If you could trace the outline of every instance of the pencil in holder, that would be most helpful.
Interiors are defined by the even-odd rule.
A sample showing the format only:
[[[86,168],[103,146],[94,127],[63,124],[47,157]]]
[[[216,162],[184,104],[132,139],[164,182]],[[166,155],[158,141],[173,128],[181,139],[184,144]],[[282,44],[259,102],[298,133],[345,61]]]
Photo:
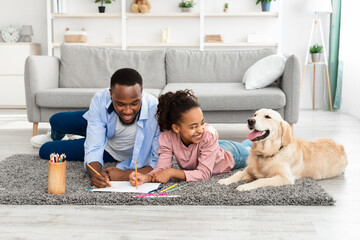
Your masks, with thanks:
[[[60,195],[65,193],[66,183],[66,161],[62,162],[51,162],[51,160],[49,161],[48,170],[48,193]]]

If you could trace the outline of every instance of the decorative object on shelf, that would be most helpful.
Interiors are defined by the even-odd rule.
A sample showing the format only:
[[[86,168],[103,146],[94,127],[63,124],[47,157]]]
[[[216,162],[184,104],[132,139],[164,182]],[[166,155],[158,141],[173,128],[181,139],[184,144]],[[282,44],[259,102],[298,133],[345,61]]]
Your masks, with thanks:
[[[105,42],[108,43],[114,43],[114,40],[111,33],[109,33],[105,39]]]
[[[32,41],[31,37],[33,34],[33,30],[32,25],[23,25],[21,29],[21,35],[23,36],[22,39],[23,42],[30,42]]]
[[[213,35],[205,35],[205,42],[210,43],[222,43],[224,42],[223,37],[221,34],[217,34]]]
[[[170,28],[166,28],[166,29],[162,31],[162,42],[165,43],[169,43],[170,41],[171,33]]]
[[[264,34],[260,34],[259,32],[255,32],[253,33],[249,33],[247,36],[247,42],[250,43],[270,43],[275,42],[271,37],[270,35]]]
[[[132,12],[137,13],[148,13],[151,8],[151,5],[149,1],[147,0],[133,0],[133,2],[131,4],[131,8]]]
[[[52,12],[55,13],[59,13],[59,0],[52,0]]]
[[[196,3],[195,4],[194,0],[186,1],[182,0],[179,4],[180,9],[181,7],[182,12],[191,12],[192,10],[192,9]]]
[[[75,31],[71,30],[68,28],[67,27],[65,31],[64,38],[66,43],[86,43],[87,41],[87,34],[85,29],[83,28],[82,27],[81,31]]]
[[[320,58],[320,52],[321,54],[323,50],[323,46],[317,44],[313,44],[315,45],[311,46],[309,50],[311,54],[312,62],[319,62]]]
[[[103,13],[105,12],[105,8],[104,4],[110,4],[116,0],[95,0],[95,3],[99,3],[100,1],[101,6],[98,7],[99,11],[99,13]]]
[[[302,87],[306,71],[306,66],[309,64],[314,64],[313,85],[313,110],[315,107],[315,75],[316,65],[319,64],[325,65],[326,71],[329,99],[330,110],[333,110],[332,106],[332,102],[330,84],[328,65],[327,55],[326,51],[324,38],[321,21],[319,17],[319,13],[332,13],[332,7],[331,0],[307,0],[304,5],[305,11],[311,12],[315,13],[315,17],[314,17],[311,29],[306,56],[305,59],[301,85]],[[312,42],[317,42],[317,27],[320,31],[321,42],[322,46],[322,52],[320,52],[324,54],[324,62],[314,62],[309,63],[308,61],[310,51],[309,51],[312,40],[314,35],[314,41]]]
[[[262,11],[265,12],[266,12],[270,11],[270,7],[271,1],[276,1],[274,0],[257,0],[256,4],[259,4],[261,2]]]
[[[223,10],[224,12],[228,12],[228,10],[229,4],[227,3],[224,4],[224,9]]]
[[[4,27],[1,32],[2,39],[6,42],[10,43],[13,42],[17,42],[19,40],[20,36],[20,30],[16,27],[12,25],[10,25],[5,27]]]
[[[59,13],[67,13],[68,0],[57,0],[58,12]]]

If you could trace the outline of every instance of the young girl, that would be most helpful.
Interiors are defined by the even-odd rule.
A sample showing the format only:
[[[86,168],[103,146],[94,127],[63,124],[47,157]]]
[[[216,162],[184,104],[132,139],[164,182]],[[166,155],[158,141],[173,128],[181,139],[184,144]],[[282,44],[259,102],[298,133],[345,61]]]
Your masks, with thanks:
[[[241,143],[230,141],[218,140],[218,133],[213,127],[205,123],[203,115],[196,98],[191,90],[173,92],[169,92],[159,97],[158,109],[156,114],[161,133],[159,140],[160,147],[158,152],[159,158],[156,167],[148,174],[137,173],[138,183],[155,182],[166,183],[171,178],[175,178],[185,181],[196,181],[210,178],[211,175],[229,172],[233,169],[242,168],[246,166],[246,160],[249,154],[251,145],[251,141],[247,140]],[[172,168],[173,158],[173,154],[181,170]],[[135,172],[132,172],[129,177],[132,185],[136,182]]]

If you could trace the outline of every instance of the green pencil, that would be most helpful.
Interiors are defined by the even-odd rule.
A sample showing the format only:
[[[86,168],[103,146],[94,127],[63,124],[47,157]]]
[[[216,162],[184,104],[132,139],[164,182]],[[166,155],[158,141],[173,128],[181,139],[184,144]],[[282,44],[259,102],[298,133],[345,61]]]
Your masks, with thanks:
[[[179,189],[185,187],[189,185],[187,184],[180,186],[176,188],[166,191],[167,192],[171,192]]]

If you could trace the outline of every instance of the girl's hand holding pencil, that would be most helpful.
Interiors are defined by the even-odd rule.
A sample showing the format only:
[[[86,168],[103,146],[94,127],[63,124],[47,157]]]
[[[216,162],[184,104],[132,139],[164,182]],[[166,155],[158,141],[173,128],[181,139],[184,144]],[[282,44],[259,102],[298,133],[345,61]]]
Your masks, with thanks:
[[[140,185],[147,182],[151,182],[152,176],[148,174],[144,174],[137,172],[137,175],[134,170],[133,172],[130,173],[129,177],[129,181],[132,186],[136,186],[136,178],[137,180],[139,185]]]

